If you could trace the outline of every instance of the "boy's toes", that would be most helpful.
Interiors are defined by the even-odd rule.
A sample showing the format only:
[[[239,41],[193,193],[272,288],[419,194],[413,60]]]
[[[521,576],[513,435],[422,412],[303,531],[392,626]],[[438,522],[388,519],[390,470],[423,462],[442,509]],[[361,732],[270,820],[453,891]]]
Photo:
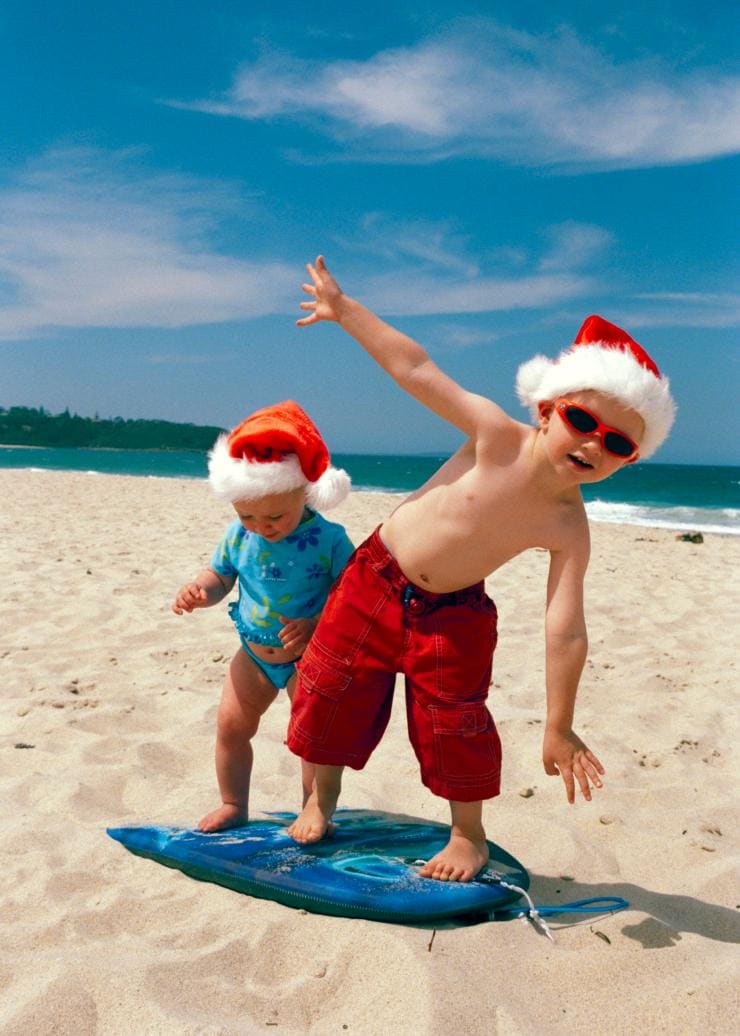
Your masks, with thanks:
[[[309,799],[302,812],[294,822],[287,829],[287,833],[292,839],[301,844],[307,844],[316,842],[333,833],[334,826],[330,819]]]
[[[287,834],[295,841],[301,844],[307,844],[318,841],[333,831],[333,826],[326,825],[319,823],[302,822],[300,818],[293,824],[287,828]]]
[[[438,854],[426,863],[418,872],[421,877],[448,882],[470,882],[488,860],[488,849],[485,842],[478,844],[469,839],[453,836],[449,844]]]
[[[425,866],[420,869],[419,874],[423,877],[443,881],[448,880],[448,866],[442,862],[434,859],[427,862]]]
[[[310,827],[303,827],[293,830],[289,830],[289,834],[294,840],[300,844],[308,844],[320,840],[322,836],[320,828],[314,828]]]
[[[286,832],[293,840],[297,841],[301,841],[300,834],[300,828],[297,821],[292,824],[286,828]]]

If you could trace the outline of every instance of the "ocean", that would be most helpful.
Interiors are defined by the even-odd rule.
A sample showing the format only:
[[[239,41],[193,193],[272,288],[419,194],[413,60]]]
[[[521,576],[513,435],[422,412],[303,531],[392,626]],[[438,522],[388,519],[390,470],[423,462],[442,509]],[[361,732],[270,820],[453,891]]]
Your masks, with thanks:
[[[683,531],[740,535],[740,467],[645,463],[626,468],[610,480],[583,489],[590,520],[668,528]],[[185,478],[204,479],[206,475],[206,454],[189,451],[150,451],[74,449],[31,447],[2,447],[0,451],[0,468],[50,469],[84,471],[90,474],[112,474],[154,478]],[[427,479],[446,458],[442,456],[333,454],[333,463],[349,471],[355,489],[402,493],[410,491]]]

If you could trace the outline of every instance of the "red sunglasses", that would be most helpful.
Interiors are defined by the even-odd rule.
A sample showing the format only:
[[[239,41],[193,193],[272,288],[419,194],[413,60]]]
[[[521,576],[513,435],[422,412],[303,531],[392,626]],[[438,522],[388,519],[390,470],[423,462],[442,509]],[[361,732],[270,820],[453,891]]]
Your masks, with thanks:
[[[582,405],[565,400],[556,404],[556,410],[565,423],[578,433],[586,435],[592,435],[596,434],[600,436],[604,447],[609,453],[624,459],[630,459],[638,452],[639,446],[624,433],[602,423],[598,417]]]

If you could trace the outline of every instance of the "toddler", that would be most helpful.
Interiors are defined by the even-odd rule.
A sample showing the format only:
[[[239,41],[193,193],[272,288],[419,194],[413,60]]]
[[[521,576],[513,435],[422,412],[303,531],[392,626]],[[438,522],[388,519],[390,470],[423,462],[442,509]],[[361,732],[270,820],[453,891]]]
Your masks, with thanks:
[[[218,714],[215,760],[222,805],[199,821],[199,829],[207,833],[246,823],[253,754],[251,743],[262,715],[283,687],[292,699],[296,680],[295,667],[311,637],[330,588],[354,549],[343,527],[326,520],[317,512],[338,505],[350,490],[348,474],[331,466],[326,446],[311,419],[294,401],[288,401],[257,411],[227,435],[219,437],[209,457],[209,481],[216,496],[232,504],[237,516],[216,548],[208,567],[178,591],[171,609],[178,615],[219,603],[238,581],[239,598],[228,607],[241,641],[225,679]],[[313,764],[302,762],[303,804],[313,784]]]

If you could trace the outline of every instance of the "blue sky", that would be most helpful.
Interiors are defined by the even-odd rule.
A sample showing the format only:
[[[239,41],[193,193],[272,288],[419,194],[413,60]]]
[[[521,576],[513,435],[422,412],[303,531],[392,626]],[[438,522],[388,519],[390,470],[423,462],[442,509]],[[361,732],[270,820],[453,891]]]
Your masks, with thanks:
[[[737,235],[740,116],[737,8],[728,2],[564,3],[378,5],[369,16],[356,5],[332,3],[262,5],[232,2],[96,3],[9,0],[0,7],[0,74],[5,100],[0,137],[0,404],[232,425],[258,406],[292,396],[305,405],[335,451],[419,452],[452,450],[460,436],[402,394],[344,333],[331,325],[296,329],[305,262],[321,251],[345,288],[422,342],[451,375],[526,420],[512,389],[517,366],[538,351],[553,355],[571,342],[585,316],[595,311],[626,328],[668,373],[680,408],[675,432],[655,460],[739,464]]]

